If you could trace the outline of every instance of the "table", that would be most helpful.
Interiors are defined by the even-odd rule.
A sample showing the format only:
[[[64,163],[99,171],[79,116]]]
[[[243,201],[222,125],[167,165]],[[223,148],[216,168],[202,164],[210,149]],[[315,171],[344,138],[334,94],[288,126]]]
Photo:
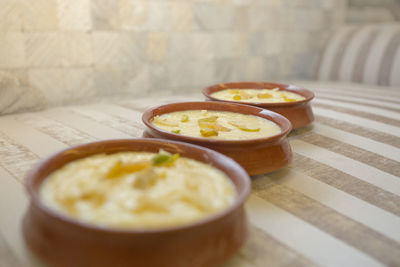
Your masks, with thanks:
[[[246,206],[250,222],[250,236],[244,247],[224,267],[261,266],[380,266],[385,265],[400,266],[400,90],[348,84],[318,83],[305,83],[308,87],[316,92],[317,98],[311,103],[317,120],[311,125],[292,132],[289,137],[294,154],[293,162],[287,167],[272,173],[252,177],[252,192]],[[20,222],[28,203],[23,186],[25,173],[39,160],[63,148],[96,140],[139,137],[144,129],[141,119],[141,112],[147,107],[168,102],[204,99],[199,95],[183,97],[166,97],[116,101],[86,105],[55,108],[36,113],[26,113],[0,117],[0,266],[44,266],[25,247],[21,237]]]

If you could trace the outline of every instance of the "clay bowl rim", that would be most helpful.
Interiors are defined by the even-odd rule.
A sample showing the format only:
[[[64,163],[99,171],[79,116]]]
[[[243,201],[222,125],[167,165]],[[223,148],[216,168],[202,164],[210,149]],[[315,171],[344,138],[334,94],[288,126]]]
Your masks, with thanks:
[[[267,110],[262,108],[243,104],[206,101],[195,101],[191,102],[178,102],[161,105],[150,108],[145,111],[142,116],[142,121],[147,127],[156,132],[169,139],[190,142],[194,142],[197,144],[205,145],[209,144],[216,145],[246,145],[275,142],[283,138],[292,130],[292,126],[289,120],[285,117],[276,112]],[[264,137],[241,140],[233,139],[224,140],[218,139],[210,139],[198,137],[194,137],[177,134],[164,130],[152,125],[151,120],[154,116],[178,111],[193,110],[205,110],[222,111],[226,111],[258,116],[271,121],[278,125],[281,129],[281,132],[275,135]],[[169,109],[172,107],[176,107],[177,109],[157,114],[159,110]],[[232,111],[226,109],[234,107],[238,110]],[[190,105],[190,108],[184,107],[185,105]]]
[[[308,89],[291,84],[287,84],[274,82],[256,82],[242,81],[240,82],[232,82],[216,84],[203,88],[202,92],[205,97],[211,100],[216,101],[231,103],[239,103],[248,105],[252,105],[264,108],[269,108],[280,107],[280,108],[297,106],[311,101],[315,96],[314,92]],[[272,89],[278,87],[279,90],[291,92],[299,94],[306,98],[303,100],[292,102],[262,103],[264,102],[244,102],[229,100],[219,99],[211,96],[212,93],[228,89]]]
[[[220,153],[210,149],[192,144],[175,141],[153,138],[136,138],[134,139],[114,139],[91,142],[71,147],[57,152],[38,162],[26,175],[26,183],[25,188],[29,196],[29,204],[37,207],[42,212],[59,222],[65,223],[73,227],[81,230],[114,235],[158,235],[190,230],[190,229],[210,225],[214,222],[222,219],[236,210],[246,202],[251,190],[250,178],[246,171],[237,163],[228,157]],[[48,178],[51,172],[44,179],[40,172],[44,169],[49,168],[56,160],[64,155],[77,149],[82,149],[101,144],[111,143],[115,141],[115,145],[128,142],[139,143],[147,143],[171,145],[177,146],[181,148],[193,149],[209,155],[208,159],[211,159],[209,163],[216,162],[225,167],[225,170],[213,166],[226,174],[233,184],[237,193],[233,203],[225,209],[213,215],[191,223],[172,227],[149,229],[121,229],[109,227],[102,227],[94,224],[86,223],[60,213],[45,205],[41,199],[39,192],[40,187],[44,181]],[[96,152],[91,154],[80,157],[64,162],[60,167],[72,161],[93,155],[108,152]],[[122,149],[109,154],[126,151],[147,151],[145,150]],[[233,179],[240,180],[241,187],[237,185],[232,181]],[[37,182],[38,186],[35,186],[35,180],[42,179]],[[230,174],[226,173],[228,169],[232,169]]]

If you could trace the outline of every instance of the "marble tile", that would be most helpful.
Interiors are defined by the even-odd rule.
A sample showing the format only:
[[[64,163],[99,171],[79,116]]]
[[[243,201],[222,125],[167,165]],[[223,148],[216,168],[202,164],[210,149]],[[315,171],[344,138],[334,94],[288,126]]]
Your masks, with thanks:
[[[36,0],[32,1],[26,0],[22,0],[22,7],[21,7],[23,23],[23,29],[27,31],[37,30],[39,31],[54,30],[58,29],[59,25],[57,3],[55,0]]]
[[[146,35],[142,33],[105,31],[93,32],[92,36],[93,52],[93,63],[96,65],[119,65],[117,64],[126,65],[135,64],[143,61],[146,53],[145,46],[146,48]]]
[[[215,50],[215,35],[214,33],[206,32],[194,32],[191,36],[191,41],[192,41],[191,45],[192,51],[192,57],[197,60],[200,59],[207,60],[212,59],[216,57]]]
[[[90,1],[90,6],[92,26],[94,30],[111,30],[119,28],[120,20],[120,0],[105,0],[97,1],[93,0],[95,1]]]
[[[168,48],[168,35],[164,32],[150,32],[147,37],[147,60],[150,62],[161,62],[165,60],[167,56]]]
[[[168,61],[177,60],[186,60],[191,59],[195,52],[195,48],[193,42],[192,35],[193,34],[184,32],[179,32],[177,33],[170,33],[169,38]],[[200,41],[199,45],[200,45],[204,42],[201,40],[197,40]]]
[[[234,20],[235,11],[234,6],[226,4],[197,3],[194,6],[194,16],[196,28],[200,30],[227,30],[232,29],[233,24]]]
[[[240,58],[234,59],[228,58],[226,59],[215,59],[215,73],[214,75],[215,83],[230,82],[243,80],[247,80],[247,58]]]
[[[77,31],[87,30],[91,29],[91,19],[90,4],[90,0],[57,0],[58,7],[58,11],[59,25],[60,29],[65,30],[79,30]]]
[[[194,22],[193,5],[191,2],[187,1],[171,1],[169,5],[170,12],[171,14],[170,29],[173,31],[191,31],[193,28]]]
[[[28,73],[30,85],[42,92],[45,97],[46,97],[47,101],[53,105],[60,105],[78,102],[89,99],[95,95],[92,71],[90,68],[75,68],[71,69],[53,68],[30,69]]]
[[[53,67],[62,66],[64,61],[62,56],[64,44],[62,38],[62,34],[58,32],[48,32],[44,33],[40,32],[36,32],[34,33],[28,33],[24,34],[25,40],[25,51],[27,59],[27,65],[31,67]]]
[[[94,76],[94,84],[97,91],[97,95],[106,96],[118,95],[118,94],[135,96],[144,95],[148,93],[149,89],[149,82],[148,67],[144,64],[138,64],[129,66],[112,65],[95,67],[93,74]]]
[[[232,58],[244,56],[248,55],[249,49],[249,43],[248,38],[246,34],[239,33],[223,32],[215,35],[215,56],[218,58],[223,57],[228,58]]]
[[[281,51],[283,42],[282,37],[282,32],[278,31],[267,31],[269,32],[257,33],[252,33],[250,36],[250,54],[254,56],[265,56],[278,55]]]
[[[0,32],[0,68],[12,68],[25,67],[26,65],[25,49],[24,44],[24,37],[23,33],[17,32]]]
[[[23,27],[23,5],[22,0],[1,0],[0,3],[0,31],[21,31]]]
[[[265,7],[253,6],[249,8],[249,30],[252,31],[261,31],[261,32],[269,30],[276,29],[280,26],[280,21],[285,19],[286,18],[279,16],[281,15],[279,11],[279,9],[275,8]]]
[[[84,32],[80,32],[74,31],[76,32],[67,32],[63,33],[61,38],[64,44],[62,50],[63,66],[88,66],[93,63],[92,46],[92,40],[90,35]]]

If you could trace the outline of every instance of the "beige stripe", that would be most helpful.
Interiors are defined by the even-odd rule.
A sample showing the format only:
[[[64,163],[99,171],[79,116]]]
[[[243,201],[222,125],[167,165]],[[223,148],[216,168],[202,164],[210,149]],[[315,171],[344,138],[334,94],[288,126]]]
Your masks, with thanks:
[[[306,174],[311,177],[356,197],[364,201],[398,216],[400,216],[400,197],[392,193],[385,191],[380,188],[369,183],[361,180],[340,170],[302,155],[295,153],[291,167]]]
[[[353,247],[360,250],[387,265],[391,265],[400,264],[400,259],[398,256],[400,252],[400,244],[351,219],[298,192],[283,185],[276,184],[270,179],[266,177],[260,177],[253,182],[253,189],[256,195],[287,211],[305,221],[311,224],[325,232],[339,239]],[[274,175],[274,179],[279,179],[279,175]]]
[[[372,46],[378,34],[378,29],[373,29],[375,30],[371,31],[368,38],[359,50],[355,62],[355,66],[356,66],[353,72],[353,76],[352,81],[357,82],[362,82],[365,69],[365,65]]]
[[[291,140],[290,144],[293,150],[297,153],[310,158],[342,171],[343,172],[353,176],[368,183],[372,184],[382,189],[397,195],[400,196],[400,181],[399,177],[390,174],[382,171],[371,166],[352,159],[342,155],[317,146],[298,140]]]
[[[1,132],[0,133],[0,159],[1,157],[0,166],[6,170],[17,180],[22,183],[24,182],[24,177],[26,173],[39,159],[39,157],[28,149],[20,144],[19,144]],[[3,126],[7,127],[7,125],[3,125]]]
[[[346,27],[341,29],[337,32],[333,34],[331,39],[325,50],[323,56],[322,54],[322,59],[321,64],[319,68],[318,75],[318,80],[329,80],[331,76],[332,68],[336,53],[338,50],[338,48],[348,34],[349,32],[354,31],[354,27],[350,27],[348,26]]]
[[[371,112],[365,112],[360,109],[368,109],[364,106],[358,105],[362,108],[358,109],[354,108],[347,108],[345,104],[343,103],[335,105],[336,102],[332,101],[332,102],[321,100],[322,101],[317,101],[313,103],[313,107],[324,108],[322,109],[330,110],[358,117],[363,118],[374,121],[381,124],[386,124],[392,127],[400,127],[400,120],[395,119],[386,117],[386,116],[379,115],[375,112],[374,114],[372,110],[379,110],[374,108],[370,108]],[[391,117],[397,117],[400,119],[400,113],[390,112]],[[396,131],[400,136],[400,129]],[[358,106],[356,105],[349,105],[353,107]],[[389,110],[384,113],[389,114]],[[332,103],[330,104],[323,104],[325,103]],[[379,112],[382,113],[384,112]]]
[[[139,129],[140,129],[144,130],[146,127],[142,121],[142,112],[141,112],[127,108],[122,107],[124,106],[105,104],[101,104],[94,106],[94,110],[99,110],[111,116],[117,117],[121,120],[127,121],[135,127]]]
[[[68,146],[61,142],[25,124],[13,119],[10,115],[9,117],[4,117],[0,119],[1,124],[6,125],[2,130],[6,135],[42,158],[50,155],[56,152],[60,149],[67,148]]]
[[[338,141],[328,137],[323,136],[313,132],[309,132],[299,137],[300,141],[301,140],[317,146],[322,147],[331,151],[337,153],[366,164],[390,174],[400,177],[400,161],[395,161],[390,159],[372,152],[359,148],[355,146]]]
[[[276,239],[288,246],[294,249],[306,257],[318,264],[324,266],[383,266],[374,259],[335,237],[330,235],[313,225],[305,221],[291,213],[272,204],[257,196],[253,193],[247,202],[246,206],[249,216],[251,222]]]
[[[392,135],[371,129],[366,127],[355,125],[354,123],[348,122],[343,121],[329,117],[318,115],[315,116],[317,122],[321,123],[325,125],[328,125],[334,128],[362,136],[369,139],[375,140],[375,141],[399,148],[400,148],[400,138],[397,138]]]
[[[140,137],[143,131],[142,126],[140,126],[134,121],[117,116],[115,116],[96,110],[94,106],[90,107],[71,108],[71,111],[79,115],[108,127],[112,128],[121,132],[125,134],[130,138],[135,137]]]
[[[380,101],[376,99],[371,100],[355,96],[356,97],[343,96],[326,94],[322,93],[318,93],[318,99],[326,99],[331,100],[340,101],[344,103],[359,104],[365,104],[369,106],[397,112],[400,112],[400,103],[392,104],[394,103],[389,103],[386,101]]]
[[[40,116],[40,113],[30,113],[26,114],[23,114],[16,117],[16,120],[20,121],[52,137],[53,138],[70,146],[78,145],[84,143],[91,142],[96,140],[95,138],[85,133],[67,126],[59,122]]]
[[[389,86],[391,77],[390,77],[393,64],[394,57],[399,47],[400,43],[400,30],[396,30],[398,31],[394,33],[386,47],[381,63],[379,70],[378,80],[378,84],[380,85]]]
[[[371,105],[355,104],[347,103],[343,101],[339,100],[340,101],[332,100],[327,100],[318,98],[313,102],[316,104],[324,104],[332,106],[337,107],[343,108],[349,110],[345,112],[354,113],[354,111],[361,112],[369,114],[373,114],[397,121],[399,121],[400,119],[400,112],[387,110],[380,108],[376,108],[369,106]],[[350,110],[355,110],[352,112],[350,112]]]
[[[386,133],[395,137],[400,137],[400,128],[389,124],[374,120],[361,117],[341,112],[336,111],[332,109],[327,109],[319,108],[318,106],[314,105],[313,109],[315,113],[321,116],[327,117],[344,121],[345,122],[350,123],[377,131],[382,133]]]
[[[41,115],[45,116],[54,120],[59,121],[63,124],[68,125],[68,126],[79,130],[88,134],[89,135],[101,140],[110,139],[131,138],[131,136],[116,130],[100,124],[99,123],[71,111],[65,108],[61,109],[54,109],[48,110]]]
[[[346,33],[337,48],[333,59],[331,72],[330,76],[330,80],[338,80],[339,78],[339,73],[343,59],[343,57],[350,42],[355,34],[358,28],[354,28]]]
[[[25,193],[24,188],[14,179],[4,169],[0,167],[0,214],[2,214],[0,221],[0,235],[17,256],[23,266],[32,266],[32,263],[27,256],[28,252],[22,239],[20,225],[23,214],[28,206],[28,202]]]
[[[347,48],[344,53],[340,67],[338,76],[338,80],[343,81],[352,81],[354,69],[358,67],[356,64],[357,53],[360,49],[360,48],[366,41],[370,35],[370,32],[375,28],[372,26],[364,26],[359,29],[350,40]]]
[[[250,224],[249,229],[249,236],[247,241],[243,248],[230,260],[223,267],[234,267],[253,266],[257,267],[274,266],[316,266],[316,265],[292,249],[281,243],[254,225]]]
[[[385,50],[394,33],[398,30],[398,27],[391,26],[387,26],[382,28],[377,37],[368,54],[367,60],[365,63],[365,70],[363,76],[362,82],[372,84],[378,84],[378,77],[379,71]]]
[[[359,148],[363,150],[366,150],[387,158],[394,161],[400,162],[400,149],[393,146],[378,142],[368,138],[331,127],[318,123],[314,123],[313,126],[312,131],[316,134],[322,135],[336,140],[345,143],[350,144]]]
[[[340,213],[345,216],[366,226],[382,234],[389,238],[394,240],[400,244],[400,232],[397,230],[400,229],[400,217],[392,213],[391,213],[335,188],[317,179],[304,174],[291,167],[273,173],[268,176],[273,182],[290,188]]]

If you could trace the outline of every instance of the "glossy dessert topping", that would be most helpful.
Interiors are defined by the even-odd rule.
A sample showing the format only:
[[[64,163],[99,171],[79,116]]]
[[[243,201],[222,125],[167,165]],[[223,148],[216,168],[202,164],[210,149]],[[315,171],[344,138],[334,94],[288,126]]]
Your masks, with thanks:
[[[215,92],[211,94],[212,97],[223,100],[224,100],[253,103],[270,103],[293,102],[300,101],[305,99],[304,97],[298,94],[291,92],[287,91],[279,90],[279,88],[275,88],[273,89],[228,89]]]
[[[233,203],[236,193],[233,185],[229,178],[221,171],[211,166],[195,160],[171,154],[161,150],[158,154],[147,152],[123,152],[112,154],[99,154],[70,162],[50,175],[43,183],[40,189],[40,195],[44,204],[60,213],[74,218],[79,221],[103,227],[122,229],[143,229],[166,228],[188,224],[205,218],[226,209]]]
[[[256,116],[224,111],[198,110],[188,110],[186,111],[179,111],[160,115],[153,118],[152,124],[158,128],[177,134],[194,137],[198,137],[225,140],[242,140],[260,138],[272,136],[281,133],[281,128],[273,122],[263,118]]]

